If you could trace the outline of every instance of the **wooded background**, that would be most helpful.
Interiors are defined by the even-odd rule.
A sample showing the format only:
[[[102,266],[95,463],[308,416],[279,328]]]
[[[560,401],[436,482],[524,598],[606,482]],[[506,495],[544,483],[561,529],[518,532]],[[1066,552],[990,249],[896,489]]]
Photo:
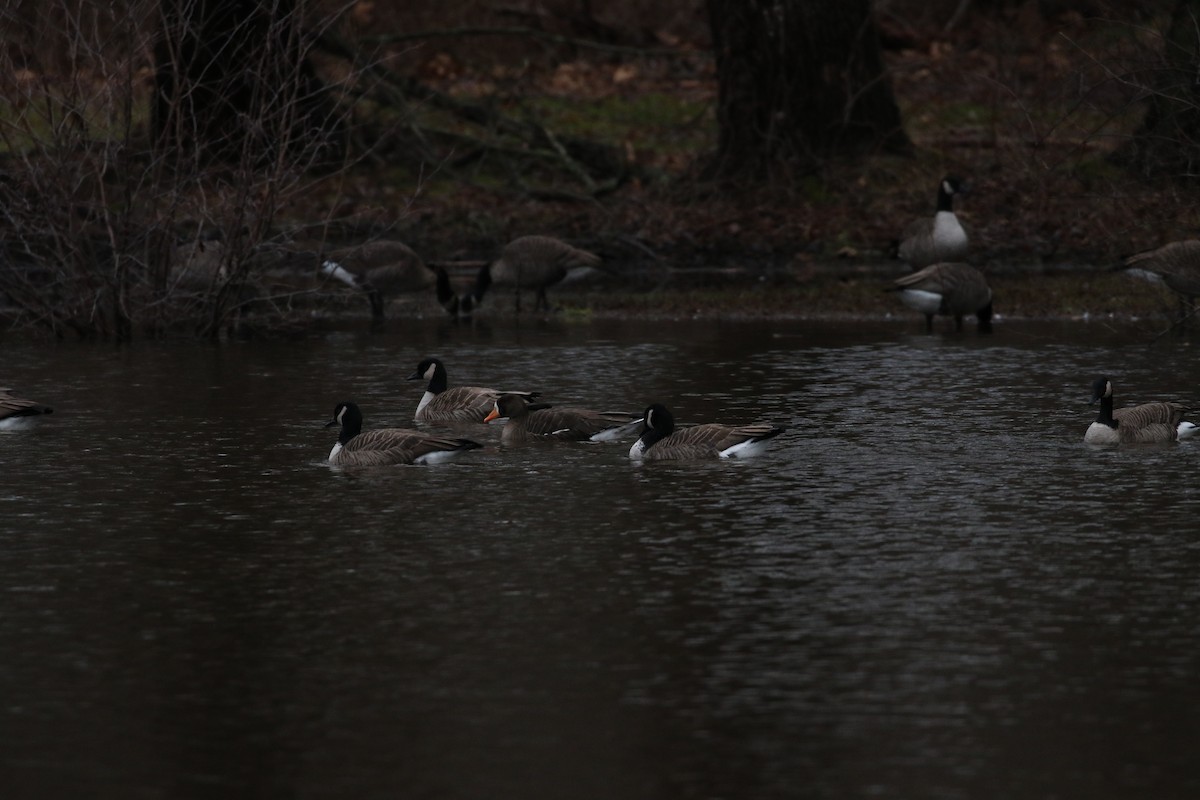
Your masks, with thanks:
[[[1067,261],[1104,263],[1124,253],[1196,231],[1198,0],[1158,0],[1146,3],[971,0],[936,1],[579,0],[358,3],[135,0],[111,3],[56,0],[10,4],[1,13],[7,37],[0,44],[0,283],[11,321],[120,339],[184,328],[212,336],[250,307],[272,309],[278,322],[314,287],[278,281],[280,249],[322,251],[335,244],[380,237],[402,238],[431,260],[491,258],[510,237],[533,232],[559,234],[599,249],[632,277],[664,260],[801,267],[812,259],[878,259],[906,219],[931,212],[936,181],[946,172],[965,174],[977,187],[965,209],[980,263],[1038,265]],[[208,267],[181,269],[180,248],[221,241]]]

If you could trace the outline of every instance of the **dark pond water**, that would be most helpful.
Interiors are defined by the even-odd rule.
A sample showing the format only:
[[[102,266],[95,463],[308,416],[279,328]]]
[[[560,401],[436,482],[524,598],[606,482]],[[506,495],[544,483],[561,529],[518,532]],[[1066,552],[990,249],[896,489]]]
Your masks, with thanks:
[[[296,343],[87,345],[0,341],[0,381],[57,408],[38,430],[0,435],[0,775],[4,798],[356,797],[455,798],[1194,798],[1200,793],[1200,443],[1105,451],[1082,445],[1090,379],[1109,372],[1122,402],[1200,395],[1200,363],[1192,346],[1095,324],[998,323],[995,336],[922,334],[920,320],[864,324],[583,321],[456,325],[438,320],[399,322],[383,333],[334,332]],[[743,462],[630,465],[625,444],[499,447],[496,428],[476,432],[489,446],[452,465],[347,472],[322,465],[335,435],[322,427],[338,400],[358,400],[370,426],[407,424],[423,387],[402,379],[424,354],[445,359],[452,382],[543,390],[548,400],[636,410],[664,400],[681,420],[774,421],[789,428],[764,457]]]

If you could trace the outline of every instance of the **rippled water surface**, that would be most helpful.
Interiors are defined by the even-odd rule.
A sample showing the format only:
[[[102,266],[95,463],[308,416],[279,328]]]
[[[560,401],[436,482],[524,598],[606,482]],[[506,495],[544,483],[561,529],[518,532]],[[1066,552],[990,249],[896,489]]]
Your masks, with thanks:
[[[580,321],[456,325],[418,319],[375,334],[345,330],[290,343],[89,345],[0,340],[0,381],[57,409],[36,431],[0,434],[0,764],[5,797],[767,798],[934,797],[1190,798],[1200,796],[1200,443],[1103,451],[1082,445],[1090,379],[1107,371],[1122,403],[1161,398],[1200,399],[1200,362],[1191,346],[1094,325],[998,324],[995,336],[920,334],[920,321],[862,324]],[[471,432],[488,447],[448,466],[335,471],[322,463],[336,434],[322,427],[338,400],[356,399],[372,427],[407,424],[423,387],[403,380],[424,354],[443,357],[452,383],[541,390],[548,401],[639,411],[651,400],[666,402],[681,421],[773,421],[789,428],[763,457],[742,462],[630,465],[625,444],[500,447],[495,427]]]

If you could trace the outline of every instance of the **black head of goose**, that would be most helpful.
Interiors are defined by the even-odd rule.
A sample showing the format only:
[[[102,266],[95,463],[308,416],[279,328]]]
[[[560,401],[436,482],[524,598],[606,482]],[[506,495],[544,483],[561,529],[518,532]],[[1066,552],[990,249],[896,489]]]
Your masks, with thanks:
[[[461,423],[481,423],[501,394],[509,393],[519,395],[530,400],[538,396],[538,392],[508,392],[490,388],[469,386],[448,387],[447,370],[439,358],[424,358],[409,376],[407,380],[426,380],[426,388],[414,415],[414,420],[426,422]]]
[[[1107,377],[1101,376],[1093,381],[1091,404],[1100,403],[1100,409],[1096,419],[1085,432],[1084,441],[1091,444],[1104,444],[1165,443],[1189,438],[1197,434],[1200,428],[1184,419],[1190,408],[1178,402],[1151,402],[1114,410],[1113,385]]]
[[[321,269],[323,274],[365,292],[370,300],[373,316],[377,319],[383,318],[386,301],[400,293],[426,291],[435,286],[437,278],[435,271],[428,267],[416,252],[402,242],[394,240],[375,240],[330,252],[324,260]]]
[[[0,430],[13,430],[26,429],[32,427],[42,420],[44,416],[54,413],[52,408],[34,401],[16,396],[11,389],[0,387]]]
[[[902,303],[925,315],[927,332],[932,330],[934,315],[954,317],[956,329],[961,332],[964,314],[975,314],[978,320],[978,332],[990,334],[993,311],[992,292],[983,273],[970,265],[959,263],[937,263],[896,279],[886,290],[897,292]]]
[[[502,443],[511,444],[531,440],[594,441],[613,441],[633,433],[642,422],[642,417],[621,412],[599,411],[583,408],[550,406],[542,404],[530,404],[524,396],[513,394],[503,394],[496,400],[490,413],[484,419],[485,423],[506,418],[501,437]]]
[[[656,403],[646,408],[643,417],[643,433],[630,449],[629,457],[634,460],[682,460],[686,459],[747,457],[759,454],[765,447],[766,442],[783,432],[784,428],[762,423],[739,426],[731,426],[715,423],[702,424],[676,429],[673,416],[664,405]]]
[[[354,402],[342,402],[335,406],[333,418],[324,427],[341,426],[339,436],[328,457],[329,463],[341,466],[384,466],[388,465],[437,463],[455,458],[468,450],[480,448],[480,444],[468,439],[436,435],[410,429],[388,428],[362,432],[363,419],[361,411]]]
[[[939,182],[936,211],[933,216],[915,220],[905,227],[895,248],[895,256],[907,262],[912,269],[920,269],[934,263],[964,259],[968,251],[968,237],[953,209],[953,199],[956,195],[968,193],[969,187],[962,179],[952,175],[948,175]]]
[[[537,293],[534,310],[550,310],[546,290],[565,279],[569,274],[577,270],[600,268],[603,260],[597,255],[550,236],[531,235],[514,239],[503,248],[500,258],[480,270],[472,297],[473,305],[478,305],[491,285],[512,286],[516,292],[515,307],[520,311],[520,289],[534,289]]]

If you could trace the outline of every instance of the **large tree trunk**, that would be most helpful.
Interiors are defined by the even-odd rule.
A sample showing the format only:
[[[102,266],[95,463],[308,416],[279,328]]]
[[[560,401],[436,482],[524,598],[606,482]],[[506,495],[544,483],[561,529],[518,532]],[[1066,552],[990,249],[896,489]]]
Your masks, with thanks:
[[[717,177],[760,177],[780,166],[810,170],[825,158],[838,155],[857,156],[882,149],[905,150],[909,145],[883,64],[869,0],[707,0],[719,79],[719,145],[712,172]]]
[[[339,121],[307,58],[310,45],[303,33],[297,0],[273,0],[262,4],[248,0],[161,0],[162,33],[155,46],[156,67],[153,124],[158,141],[183,156],[235,160],[250,156],[259,162],[270,161],[282,153],[292,156],[331,146]]]
[[[1200,176],[1200,0],[1178,0],[1164,43],[1163,63],[1155,72],[1150,87],[1149,106],[1142,125],[1128,146],[1117,154],[1118,159],[1128,162],[1148,176],[1159,175],[1193,180]]]

